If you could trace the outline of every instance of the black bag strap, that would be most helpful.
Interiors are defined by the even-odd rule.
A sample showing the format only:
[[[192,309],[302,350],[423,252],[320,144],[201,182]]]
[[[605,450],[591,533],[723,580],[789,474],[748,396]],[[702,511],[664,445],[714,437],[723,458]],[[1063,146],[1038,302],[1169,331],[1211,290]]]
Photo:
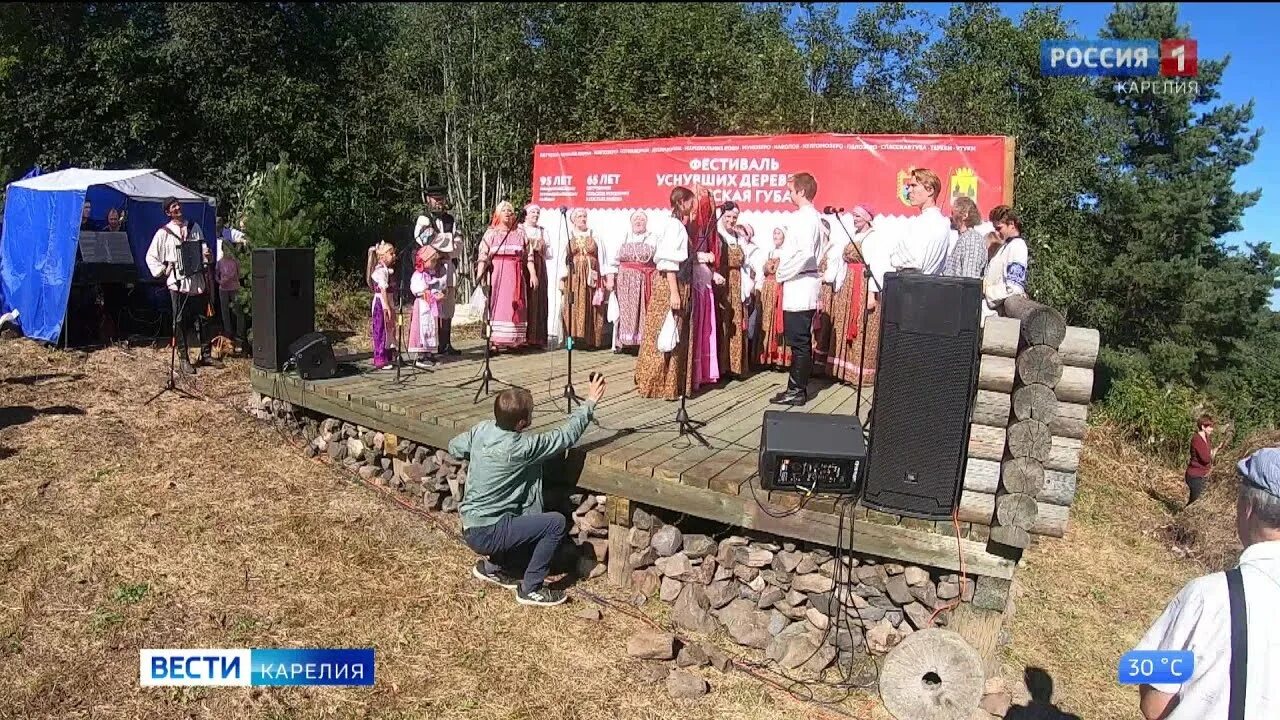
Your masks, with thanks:
[[[1230,684],[1228,720],[1245,720],[1246,677],[1247,673],[1247,621],[1245,598],[1241,569],[1237,567],[1226,571],[1229,597],[1231,654],[1230,659]]]

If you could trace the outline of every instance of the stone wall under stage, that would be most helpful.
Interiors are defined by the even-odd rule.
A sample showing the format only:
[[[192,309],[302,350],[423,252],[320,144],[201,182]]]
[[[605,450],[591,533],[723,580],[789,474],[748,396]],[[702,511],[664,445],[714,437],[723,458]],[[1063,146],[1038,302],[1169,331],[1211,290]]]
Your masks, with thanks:
[[[990,661],[1008,604],[1009,581],[989,577],[963,578],[955,573],[859,555],[837,558],[835,549],[708,524],[695,518],[676,522],[669,512],[629,504],[625,546],[613,546],[628,555],[613,562],[625,571],[625,598],[638,607],[665,604],[668,620],[683,633],[722,634],[741,646],[763,651],[766,658],[788,674],[820,673],[828,668],[863,668],[863,681],[875,680],[866,657],[886,653],[906,636],[925,627],[948,626],[966,636],[966,630],[983,624],[980,652]],[[305,439],[308,457],[324,456],[373,484],[400,492],[428,511],[455,513],[465,487],[468,466],[440,450],[307,411],[255,393],[247,410],[257,418],[275,423]],[[562,545],[554,570],[590,579],[605,575],[610,559],[610,498],[574,490],[558,497],[547,495],[547,509],[560,510],[571,520],[570,541]],[[838,574],[850,580],[844,589],[835,588]]]

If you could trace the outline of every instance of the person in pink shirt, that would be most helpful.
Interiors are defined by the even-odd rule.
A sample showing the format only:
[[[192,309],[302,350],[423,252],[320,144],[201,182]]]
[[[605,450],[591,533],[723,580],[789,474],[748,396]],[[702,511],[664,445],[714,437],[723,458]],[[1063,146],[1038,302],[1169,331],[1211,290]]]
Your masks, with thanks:
[[[220,259],[216,263],[215,272],[219,303],[221,311],[223,332],[234,341],[238,341],[232,310],[240,284],[240,267],[227,242],[223,241],[223,246]]]

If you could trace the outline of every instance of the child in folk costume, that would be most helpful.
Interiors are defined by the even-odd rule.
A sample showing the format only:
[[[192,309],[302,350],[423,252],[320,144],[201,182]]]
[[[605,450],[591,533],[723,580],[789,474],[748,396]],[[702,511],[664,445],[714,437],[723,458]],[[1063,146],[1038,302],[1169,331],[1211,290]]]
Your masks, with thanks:
[[[773,230],[773,248],[763,266],[763,281],[761,285],[761,342],[759,360],[760,364],[780,368],[789,367],[791,360],[791,348],[781,341],[784,330],[782,302],[782,285],[775,280],[779,261],[776,254],[783,246],[785,238],[784,230],[779,226]]]
[[[375,370],[382,370],[390,367],[394,349],[395,319],[394,309],[391,299],[394,293],[393,279],[395,255],[394,247],[390,243],[382,242],[373,248],[377,263],[370,273],[370,282],[373,293],[371,305],[371,338],[373,349],[373,366]]]
[[[435,355],[439,350],[438,334],[441,302],[447,289],[447,278],[441,266],[441,254],[429,246],[421,246],[415,254],[414,265],[415,269],[410,286],[414,299],[410,325],[409,351],[418,357],[414,365],[425,370],[435,365]]]

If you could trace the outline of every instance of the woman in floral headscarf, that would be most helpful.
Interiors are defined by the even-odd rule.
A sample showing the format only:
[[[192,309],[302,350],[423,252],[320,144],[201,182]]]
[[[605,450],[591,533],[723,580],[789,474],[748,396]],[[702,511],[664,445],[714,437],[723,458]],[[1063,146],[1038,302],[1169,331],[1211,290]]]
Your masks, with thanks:
[[[525,220],[520,227],[526,238],[526,247],[532,270],[528,283],[528,301],[527,305],[528,325],[528,345],[542,349],[547,344],[549,312],[547,260],[547,239],[545,229],[539,224],[541,207],[533,203],[524,207]]]
[[[578,207],[570,215],[571,226],[569,242],[565,252],[567,268],[566,275],[561,281],[561,290],[565,295],[561,303],[562,334],[572,338],[576,349],[598,349],[604,346],[604,325],[607,311],[600,274],[599,248],[596,239],[588,227],[586,210]]]
[[[648,229],[648,217],[644,211],[638,210],[631,215],[631,228],[612,258],[608,258],[603,271],[606,277],[606,285],[617,297],[619,314],[614,328],[615,346],[619,348],[637,347],[641,344],[647,307],[651,296],[656,268],[653,262],[656,248],[656,238]]]
[[[828,267],[824,279],[831,277],[830,314],[832,330],[826,368],[831,375],[841,381],[873,383],[878,359],[880,316],[868,264],[863,252],[868,240],[875,241],[871,210],[863,206],[857,206],[850,210],[856,232],[842,252],[843,268]]]

